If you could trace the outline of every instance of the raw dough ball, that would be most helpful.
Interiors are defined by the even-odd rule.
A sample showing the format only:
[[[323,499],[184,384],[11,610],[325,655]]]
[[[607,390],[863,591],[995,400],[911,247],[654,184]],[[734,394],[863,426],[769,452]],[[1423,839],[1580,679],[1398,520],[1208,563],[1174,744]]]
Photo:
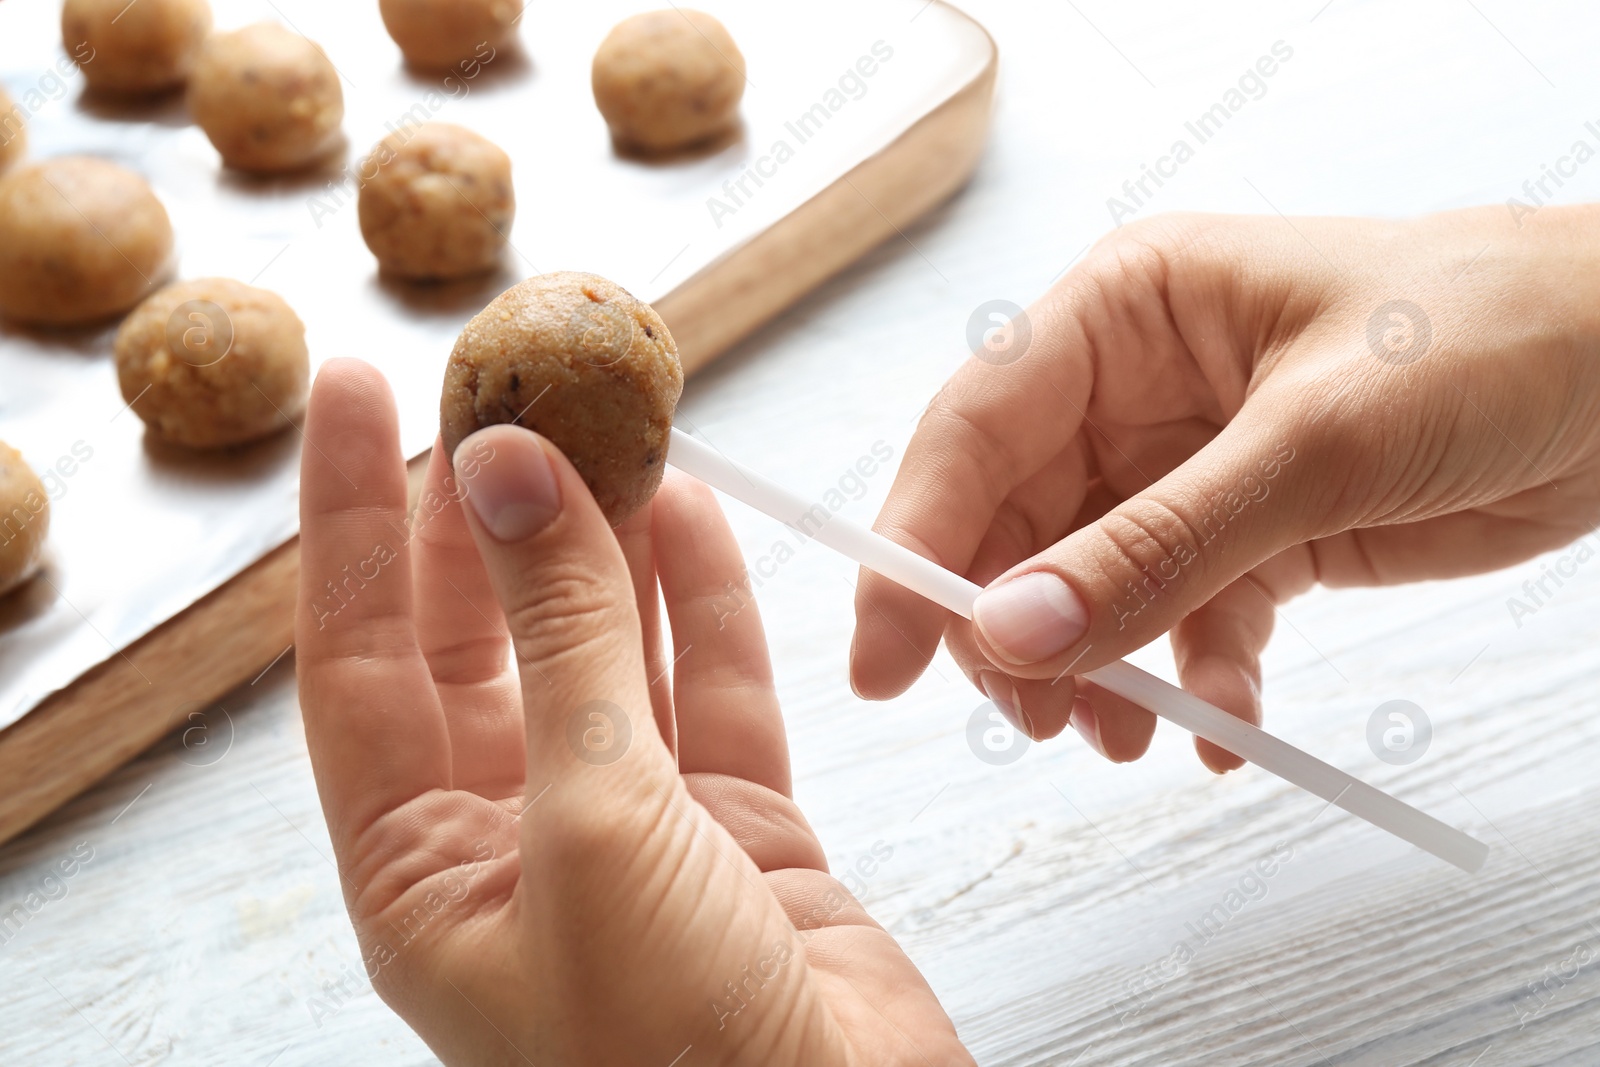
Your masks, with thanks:
[[[725,27],[714,17],[694,10],[671,9],[636,15],[618,24],[603,41],[593,60],[592,83],[596,103],[617,141],[629,146],[657,152],[679,148],[714,136],[734,126],[745,83],[745,61]]]
[[[0,87],[0,173],[25,155],[27,145],[26,122],[25,114],[12,100],[3,87]]]
[[[165,209],[141,176],[114,164],[90,157],[63,157],[14,169],[0,179],[0,315],[35,324],[60,325],[90,322],[127,310],[152,290],[170,268],[174,235]]]
[[[177,88],[186,81],[212,25],[212,14],[205,0],[66,0],[62,13],[63,42],[69,55],[80,56],[80,68],[91,89],[128,93],[153,93]]]
[[[379,143],[360,167],[359,219],[363,236],[383,270],[407,278],[453,278],[489,271],[499,264],[515,212],[510,159],[500,148],[478,134],[452,124],[430,123],[399,129]]]
[[[514,33],[514,22],[522,6],[512,0],[380,0],[379,7],[386,28],[410,64],[425,68],[448,68],[473,59],[483,60],[486,52],[491,59],[495,51],[506,43]]]
[[[209,278],[175,284],[153,295],[128,316],[115,338],[114,351],[121,393],[153,434],[167,441],[195,448],[218,448],[247,442],[279,431],[304,410],[309,384],[309,363],[303,323],[279,295],[229,279]]]
[[[673,339],[654,310],[605,278],[586,273],[560,272],[531,278],[500,295],[465,326],[448,361],[441,401],[441,432],[448,455],[466,436],[487,425],[512,422],[538,432],[560,448],[584,479],[609,522],[615,526],[649,500],[661,483],[674,411],[684,380]]]
[[[41,562],[49,525],[49,498],[41,481],[16,450],[0,441],[0,596],[24,583],[36,572]]]
[[[326,157],[338,143],[344,108],[339,75],[320,47],[277,23],[261,22],[233,32],[216,34],[205,43],[190,79],[187,106],[229,167],[245,171],[272,172],[299,169]]]

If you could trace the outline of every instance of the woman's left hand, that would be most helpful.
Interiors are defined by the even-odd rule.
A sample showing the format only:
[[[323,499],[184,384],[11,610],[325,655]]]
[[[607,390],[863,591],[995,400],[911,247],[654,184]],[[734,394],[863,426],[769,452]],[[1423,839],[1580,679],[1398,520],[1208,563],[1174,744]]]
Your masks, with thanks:
[[[311,756],[351,916],[373,986],[448,1064],[814,1065],[971,1064],[950,1021],[911,961],[828,871],[821,846],[791,797],[788,755],[760,621],[753,604],[734,614],[719,609],[728,582],[746,583],[736,544],[708,489],[671,476],[653,503],[612,534],[577,473],[553,446],[517,426],[492,427],[466,440],[451,466],[436,446],[419,506],[409,523],[395,406],[383,378],[365,364],[341,359],[324,367],[311,397],[302,480],[302,567],[297,639],[301,696]],[[658,616],[658,581],[678,658],[667,662]]]

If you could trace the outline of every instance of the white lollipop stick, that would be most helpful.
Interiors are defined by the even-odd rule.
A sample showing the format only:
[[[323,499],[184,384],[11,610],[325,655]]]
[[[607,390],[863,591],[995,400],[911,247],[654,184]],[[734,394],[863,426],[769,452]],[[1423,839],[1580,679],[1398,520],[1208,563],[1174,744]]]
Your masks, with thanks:
[[[1368,822],[1473,874],[1483,866],[1488,853],[1487,845],[1263,731],[1126,662],[1118,661],[1085,673],[1081,676],[1220,746]],[[970,620],[980,587],[874,532],[854,524],[730,460],[706,444],[674,428],[667,460],[673,466],[845,555],[856,562]]]

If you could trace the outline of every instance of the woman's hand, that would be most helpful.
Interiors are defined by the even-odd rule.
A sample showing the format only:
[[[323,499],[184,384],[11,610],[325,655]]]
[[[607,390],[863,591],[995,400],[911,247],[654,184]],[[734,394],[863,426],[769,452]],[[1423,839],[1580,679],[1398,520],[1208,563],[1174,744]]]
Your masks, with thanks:
[[[302,480],[302,573],[297,638],[301,694],[312,760],[353,922],[373,986],[448,1064],[854,1065],[970,1063],[948,1018],[909,959],[827,870],[822,848],[792,799],[785,738],[757,610],[718,610],[727,582],[745,580],[736,545],[708,490],[671,476],[652,505],[612,534],[577,474],[555,448],[519,427],[491,427],[461,444],[454,472],[436,447],[419,507],[407,524],[405,472],[390,391],[370,366],[344,359],[324,367],[311,397]],[[678,658],[666,659],[658,617],[658,578]]]
[[[971,624],[870,573],[861,574],[851,669],[857,692],[880,700],[903,691],[925,668],[941,635],[969,677],[1032,737],[1052,736],[1070,722],[1096,750],[1120,762],[1141,756],[1155,727],[1152,715],[1072,675],[1099,667],[1169,631],[1184,688],[1248,721],[1260,722],[1260,660],[1278,605],[1312,585],[1380,584],[1457,576],[1504,566],[1569,542],[1600,520],[1600,210],[1547,207],[1522,220],[1493,207],[1406,221],[1178,216],[1127,226],[1101,242],[1012,328],[962,368],[932,403],[915,434],[876,529],[986,586]],[[1203,741],[1200,757],[1219,772],[1241,761]]]

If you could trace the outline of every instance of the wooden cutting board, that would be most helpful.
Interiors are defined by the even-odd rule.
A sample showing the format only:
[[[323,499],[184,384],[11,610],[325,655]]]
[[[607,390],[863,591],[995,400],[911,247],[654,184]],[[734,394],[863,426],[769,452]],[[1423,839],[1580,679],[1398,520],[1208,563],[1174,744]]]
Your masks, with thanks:
[[[227,583],[54,694],[0,734],[0,842],[13,837],[184,722],[192,712],[254,678],[291,648],[299,543],[292,539],[236,575]],[[652,301],[678,342],[686,372],[693,373],[883,240],[904,240],[902,230],[960,188],[977,164],[989,125],[998,62],[992,40],[973,24],[987,51],[975,74],[949,86],[949,94],[897,136],[776,222]],[[412,462],[413,492],[420,481],[423,456]],[[964,18],[939,0],[929,0],[949,17]]]

